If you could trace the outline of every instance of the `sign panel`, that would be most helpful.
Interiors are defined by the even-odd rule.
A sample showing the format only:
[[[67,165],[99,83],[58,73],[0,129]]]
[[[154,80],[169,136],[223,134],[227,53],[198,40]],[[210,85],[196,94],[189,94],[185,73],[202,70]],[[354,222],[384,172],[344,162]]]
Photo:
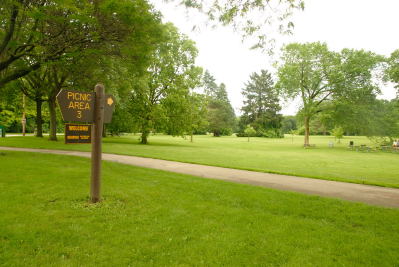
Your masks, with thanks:
[[[65,143],[68,144],[82,144],[82,143],[86,144],[90,144],[91,142],[91,125],[83,124],[65,124]]]
[[[114,111],[115,107],[115,99],[112,95],[106,94],[105,97],[104,114],[104,123],[110,123],[112,120],[112,115]]]
[[[60,107],[63,118],[64,121],[83,122],[93,122],[93,113],[95,97],[95,92],[83,92],[68,90],[63,90],[58,93],[57,98],[58,103]]]

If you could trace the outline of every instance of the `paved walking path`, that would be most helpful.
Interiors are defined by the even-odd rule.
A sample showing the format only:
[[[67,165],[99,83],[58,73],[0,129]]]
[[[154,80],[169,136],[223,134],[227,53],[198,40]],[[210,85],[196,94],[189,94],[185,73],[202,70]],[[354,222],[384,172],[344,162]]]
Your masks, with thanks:
[[[216,179],[260,186],[282,190],[299,192],[309,194],[335,198],[381,206],[399,208],[399,189],[340,182],[290,176],[233,169],[193,164],[170,161],[132,156],[119,155],[103,153],[103,160],[143,167],[156,169],[208,178]],[[69,151],[59,150],[37,149],[0,147],[0,150],[7,150],[33,152],[57,154],[75,156],[86,157],[90,158],[90,152]]]

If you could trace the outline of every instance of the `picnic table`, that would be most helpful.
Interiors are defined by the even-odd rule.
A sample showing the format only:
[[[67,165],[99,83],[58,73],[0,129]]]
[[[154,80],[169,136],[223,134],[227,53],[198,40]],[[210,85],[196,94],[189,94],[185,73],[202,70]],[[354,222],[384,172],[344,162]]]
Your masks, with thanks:
[[[366,151],[364,152],[369,152],[373,149],[371,147],[364,144],[363,144],[359,146],[355,146],[353,147],[357,150],[355,151],[362,151],[360,152]]]

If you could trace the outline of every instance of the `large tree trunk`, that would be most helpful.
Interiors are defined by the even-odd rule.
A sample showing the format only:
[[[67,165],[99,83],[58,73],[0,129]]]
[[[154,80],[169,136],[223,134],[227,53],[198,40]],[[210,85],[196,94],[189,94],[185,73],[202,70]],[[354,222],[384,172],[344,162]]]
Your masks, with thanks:
[[[148,140],[147,140],[150,133],[149,121],[147,120],[145,120],[142,126],[141,137],[141,144],[147,144],[148,142]]]
[[[147,130],[143,130],[141,136],[141,144],[147,144],[148,142],[147,137],[148,139],[149,132]]]
[[[55,97],[53,98],[49,98],[48,101],[50,117],[50,127],[49,140],[53,141],[57,141],[57,127],[56,108],[56,101]]]
[[[35,100],[36,104],[36,137],[43,137],[43,133],[42,124],[43,123],[42,116],[42,102],[44,102],[40,99],[37,99]]]
[[[310,128],[310,118],[307,116],[305,116],[304,124],[305,130],[304,145],[305,147],[309,146],[309,142]]]

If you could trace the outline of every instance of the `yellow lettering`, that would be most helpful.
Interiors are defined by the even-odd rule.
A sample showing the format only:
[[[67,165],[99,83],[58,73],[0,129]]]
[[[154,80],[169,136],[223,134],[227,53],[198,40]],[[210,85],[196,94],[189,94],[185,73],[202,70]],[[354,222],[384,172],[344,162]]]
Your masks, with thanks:
[[[91,100],[91,94],[89,93],[71,92],[67,92],[67,98],[68,100],[77,101],[85,101],[90,102]]]
[[[68,127],[69,131],[87,131],[89,130],[89,126],[81,125],[69,125]]]
[[[90,110],[90,106],[89,103],[86,103],[84,110],[85,109]]]

